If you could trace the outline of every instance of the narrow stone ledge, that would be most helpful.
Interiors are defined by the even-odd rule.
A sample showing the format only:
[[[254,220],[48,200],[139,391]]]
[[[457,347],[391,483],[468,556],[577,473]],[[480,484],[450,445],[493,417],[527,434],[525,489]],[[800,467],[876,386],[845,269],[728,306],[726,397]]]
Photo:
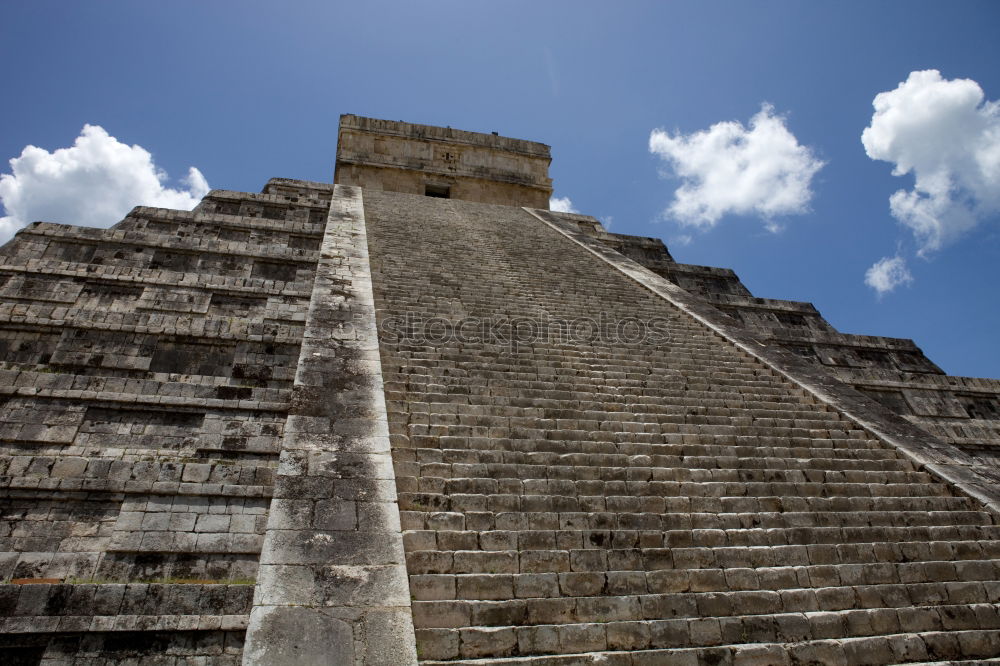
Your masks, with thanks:
[[[218,630],[231,631],[245,630],[248,625],[248,615],[124,615],[102,616],[83,615],[79,616],[25,616],[4,618],[0,634],[37,634],[72,632],[117,632],[146,631],[214,631]]]
[[[269,498],[273,495],[270,488],[260,485],[247,485],[204,483],[163,482],[147,480],[77,479],[52,479],[48,477],[22,477],[0,476],[0,489],[22,490],[43,487],[48,490],[56,490],[110,493],[126,495],[143,495],[160,494],[215,497]]]
[[[47,318],[25,315],[10,315],[2,311],[4,306],[0,306],[0,324],[13,323],[38,329],[62,329],[67,327],[125,333],[154,333],[158,335],[183,337],[193,336],[211,339],[243,341],[256,339],[278,344],[298,344],[300,340],[299,334],[301,326],[294,326],[297,330],[293,332],[288,324],[259,322],[251,322],[242,330],[212,331],[213,326],[218,329],[229,321],[225,318],[209,317],[193,319],[189,316],[159,313],[145,313],[136,320],[146,320],[147,324],[125,324],[122,313],[106,313],[72,308],[58,316]],[[122,321],[101,321],[99,317],[116,317]],[[156,315],[161,321],[154,326],[148,325]]]
[[[76,389],[53,389],[24,386],[0,387],[0,395],[66,400],[89,401],[98,407],[125,405],[186,407],[202,409],[220,410],[259,411],[283,413],[289,408],[286,402],[233,399],[229,400],[223,399],[164,395],[98,392]],[[44,377],[51,376],[40,373],[23,373],[29,382],[31,374]],[[207,389],[228,388],[228,385],[209,385]],[[272,389],[283,394],[289,394],[288,389]],[[67,373],[67,376],[78,377]]]

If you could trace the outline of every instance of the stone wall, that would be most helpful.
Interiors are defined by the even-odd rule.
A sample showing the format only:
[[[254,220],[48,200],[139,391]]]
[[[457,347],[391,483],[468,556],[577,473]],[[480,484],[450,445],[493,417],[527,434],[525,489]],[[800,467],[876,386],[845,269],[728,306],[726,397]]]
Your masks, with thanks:
[[[112,229],[83,229],[59,224],[34,223],[0,250],[0,566],[4,653],[48,663],[109,663],[169,652],[181,663],[238,663],[251,600],[321,240],[332,186],[275,180],[259,195],[213,190],[193,212],[138,207]]]

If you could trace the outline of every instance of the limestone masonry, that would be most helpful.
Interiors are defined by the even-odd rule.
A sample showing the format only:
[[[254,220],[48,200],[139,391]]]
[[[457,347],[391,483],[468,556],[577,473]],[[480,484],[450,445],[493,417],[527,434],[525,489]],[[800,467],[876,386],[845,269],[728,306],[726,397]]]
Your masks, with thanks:
[[[342,115],[334,185],[272,178],[260,194],[214,190],[192,212],[140,207],[107,231],[36,221],[0,249],[0,664],[440,665],[598,666],[974,663],[1000,658],[1000,381],[947,376],[910,340],[840,334],[810,304],[754,297],[729,269],[678,264],[658,239],[610,234],[592,217],[548,211],[550,148],[528,140]]]

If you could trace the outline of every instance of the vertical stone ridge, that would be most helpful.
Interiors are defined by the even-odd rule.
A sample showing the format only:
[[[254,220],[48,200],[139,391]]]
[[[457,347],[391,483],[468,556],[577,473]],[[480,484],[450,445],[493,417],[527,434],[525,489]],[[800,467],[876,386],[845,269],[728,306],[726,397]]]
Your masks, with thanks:
[[[408,585],[389,444],[361,188],[337,185],[334,190],[311,299],[265,539],[243,661],[247,665],[316,664],[416,664],[416,655]]]

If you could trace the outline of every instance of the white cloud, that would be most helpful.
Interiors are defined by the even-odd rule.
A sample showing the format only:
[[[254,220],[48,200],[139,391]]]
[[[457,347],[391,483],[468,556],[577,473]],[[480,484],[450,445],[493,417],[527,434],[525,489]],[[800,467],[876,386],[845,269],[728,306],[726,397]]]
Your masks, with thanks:
[[[557,212],[560,212],[578,214],[579,212],[573,205],[571,199],[568,197],[551,197],[549,202],[550,210]]]
[[[898,286],[911,283],[913,278],[906,265],[905,259],[898,255],[894,257],[884,257],[871,266],[865,273],[865,284],[874,289],[881,296],[892,291]]]
[[[0,243],[5,242],[22,226],[37,220],[96,227],[107,227],[119,221],[136,204],[190,210],[210,189],[200,170],[191,167],[186,178],[181,181],[185,186],[177,189],[166,187],[167,175],[155,165],[149,152],[140,146],[121,143],[99,126],[85,125],[71,148],[59,148],[53,152],[31,145],[26,146],[19,157],[10,160],[11,174],[0,174],[0,196],[7,215],[0,218]]]
[[[936,250],[960,236],[986,217],[1000,212],[1000,103],[987,101],[979,84],[969,79],[944,80],[937,70],[913,71],[895,90],[879,93],[872,102],[875,109],[870,126],[863,131],[862,142],[869,157],[893,163],[893,175],[915,174],[913,190],[899,190],[890,197],[890,210],[897,219],[912,230],[918,242],[920,256]]]
[[[693,237],[689,234],[679,234],[670,238],[670,245],[673,246],[685,247],[689,245],[693,242]]]
[[[682,182],[665,214],[685,225],[708,228],[714,226],[722,216],[729,214],[755,214],[764,218],[769,231],[777,231],[781,228],[772,220],[774,216],[807,212],[812,195],[811,180],[824,164],[786,128],[783,116],[773,114],[773,107],[765,103],[759,112],[752,117],[748,128],[736,121],[720,122],[703,131],[673,136],[660,128],[650,133],[649,150],[663,159]]]
[[[615,218],[609,215],[599,218],[602,225],[606,231],[610,232],[614,223]]]

